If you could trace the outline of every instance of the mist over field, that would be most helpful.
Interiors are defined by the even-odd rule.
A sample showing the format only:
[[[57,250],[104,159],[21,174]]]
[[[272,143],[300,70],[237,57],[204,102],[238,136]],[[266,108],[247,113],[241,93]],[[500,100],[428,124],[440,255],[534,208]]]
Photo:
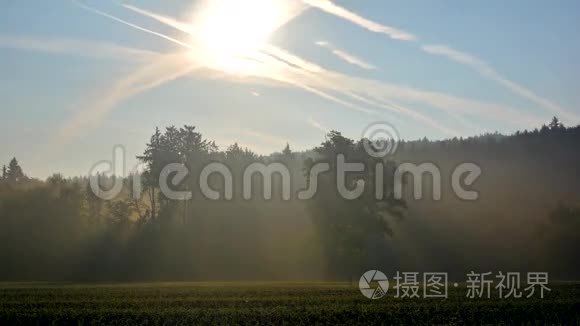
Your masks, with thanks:
[[[10,163],[0,184],[0,259],[3,263],[0,276],[5,281],[229,281],[258,280],[301,281],[307,280],[352,281],[371,267],[392,273],[399,271],[444,271],[459,281],[470,271],[547,271],[556,280],[577,280],[580,272],[575,252],[579,244],[578,190],[580,154],[575,149],[580,139],[579,127],[565,128],[556,120],[548,128],[507,136],[492,134],[464,139],[401,142],[394,157],[366,160],[367,171],[347,174],[345,184],[352,188],[354,180],[367,180],[367,194],[356,200],[342,199],[336,189],[337,171],[318,176],[318,191],[312,199],[283,199],[282,178],[274,173],[272,199],[264,200],[263,178],[256,174],[252,180],[252,199],[247,200],[242,197],[243,170],[252,163],[283,163],[291,171],[293,191],[306,189],[309,166],[318,161],[335,164],[337,155],[344,154],[349,163],[364,157],[363,143],[346,138],[337,132],[330,133],[318,148],[305,152],[293,152],[289,146],[279,153],[262,157],[235,144],[222,152],[191,127],[168,128],[153,135],[140,159],[148,166],[142,173],[143,192],[138,200],[132,196],[134,177],[123,179],[125,190],[109,201],[95,195],[86,177],[67,177],[56,174],[43,181],[28,177],[15,160]],[[404,200],[393,198],[394,172],[400,163],[435,163],[441,173],[441,200],[434,199],[432,174],[423,175],[423,199],[413,199],[414,179],[410,173],[404,179]],[[210,162],[222,162],[234,172],[233,199],[209,200],[200,192],[198,179],[202,168]],[[191,190],[194,198],[184,201],[167,199],[159,189],[157,173],[169,162],[186,165],[190,173],[175,189]],[[462,200],[451,187],[451,174],[457,165],[474,161],[483,173],[469,189],[479,193],[478,200]],[[375,184],[373,162],[384,162],[384,199],[376,200],[371,192]],[[209,177],[212,188],[223,194],[224,181],[216,174]],[[98,179],[106,190],[114,179],[99,174]]]

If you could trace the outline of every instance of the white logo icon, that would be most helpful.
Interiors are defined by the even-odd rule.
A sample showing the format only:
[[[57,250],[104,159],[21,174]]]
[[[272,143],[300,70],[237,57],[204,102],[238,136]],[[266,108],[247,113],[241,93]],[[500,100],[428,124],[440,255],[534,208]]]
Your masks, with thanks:
[[[369,155],[375,158],[383,158],[390,155],[394,155],[398,148],[400,140],[401,140],[398,131],[392,125],[386,122],[378,122],[380,123],[375,123],[367,127],[363,133],[362,138],[364,139],[363,144],[364,148]]]
[[[379,299],[385,296],[388,290],[389,286],[388,278],[385,274],[380,271],[376,270],[372,270],[367,272],[362,275],[359,281],[359,288],[362,294],[366,297],[370,299]]]

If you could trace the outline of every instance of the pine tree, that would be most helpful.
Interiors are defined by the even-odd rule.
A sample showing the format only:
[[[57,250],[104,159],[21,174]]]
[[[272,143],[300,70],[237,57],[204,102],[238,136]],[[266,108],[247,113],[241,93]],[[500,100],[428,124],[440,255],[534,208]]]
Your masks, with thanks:
[[[293,153],[290,147],[289,143],[288,142],[282,152],[282,155],[285,157],[291,157]]]
[[[7,169],[6,165],[3,165],[2,171],[2,175],[0,177],[1,180],[5,180],[7,177]]]
[[[19,164],[16,158],[13,158],[10,162],[8,167],[7,174],[7,180],[13,182],[18,182],[25,178],[25,176],[22,169]]]
[[[564,128],[564,126],[556,116],[554,116],[552,120],[548,126],[550,130],[555,131],[555,130],[559,130]]]

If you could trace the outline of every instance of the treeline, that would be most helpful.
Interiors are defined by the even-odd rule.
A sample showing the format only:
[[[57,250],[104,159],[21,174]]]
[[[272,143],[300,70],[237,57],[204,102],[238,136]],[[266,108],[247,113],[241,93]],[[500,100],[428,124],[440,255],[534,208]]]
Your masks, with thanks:
[[[506,270],[524,271],[535,270],[549,271],[553,278],[577,280],[580,276],[580,262],[574,258],[576,248],[580,248],[580,168],[580,126],[566,127],[555,117],[550,123],[534,130],[518,132],[512,135],[490,134],[461,139],[452,139],[441,141],[416,141],[403,144],[394,159],[398,162],[433,162],[441,169],[444,181],[443,200],[436,202],[430,200],[414,201],[409,204],[408,217],[399,230],[404,239],[394,237],[392,245],[399,246],[395,255],[403,259],[398,264],[426,269],[456,271],[459,275],[470,269],[483,271]],[[481,168],[482,174],[472,187],[479,192],[479,199],[474,202],[465,202],[455,197],[445,180],[449,180],[451,171],[461,162],[474,162]]]
[[[137,200],[132,192],[136,178],[123,179],[124,191],[113,200],[102,200],[90,187],[88,178],[65,178],[58,173],[44,181],[27,178],[15,158],[4,171],[0,188],[0,280],[73,280],[102,281],[207,280],[266,280],[351,279],[368,269],[424,271],[446,271],[458,276],[468,270],[546,270],[561,278],[578,279],[580,271],[574,252],[580,243],[579,205],[580,127],[566,128],[555,118],[550,124],[537,130],[506,136],[497,134],[433,142],[426,139],[401,143],[398,152],[387,160],[373,158],[366,154],[362,140],[354,141],[334,131],[313,151],[295,153],[287,146],[279,153],[261,156],[236,144],[222,150],[190,126],[155,131],[139,159],[147,166],[141,177],[141,193]],[[443,171],[443,181],[457,164],[473,161],[481,166],[483,174],[474,187],[481,195],[477,202],[466,202],[454,197],[452,191],[445,189],[442,201],[394,199],[391,178],[399,162],[435,162]],[[319,177],[317,195],[308,200],[281,200],[281,176],[274,176],[274,198],[264,201],[261,178],[255,177],[252,200],[241,199],[243,171],[249,164],[281,162],[290,169],[294,191],[305,189],[309,182],[308,168],[319,162],[329,162],[332,171]],[[199,191],[197,176],[209,162],[222,162],[232,170],[235,185],[233,200],[208,200]],[[368,167],[363,173],[349,173],[344,183],[351,188],[360,180],[365,180],[366,194],[355,200],[344,200],[337,191],[336,156],[343,153],[347,162],[362,162]],[[169,200],[159,189],[159,178],[162,168],[171,162],[186,166],[190,173],[173,190],[192,191],[193,199],[185,201]],[[384,185],[376,185],[375,166],[383,162]],[[209,180],[213,188],[222,190],[225,180],[213,174]],[[113,183],[115,177],[97,176],[105,188]],[[383,188],[384,199],[378,201],[373,195],[378,186]]]
[[[350,161],[358,161],[374,167],[377,160],[366,156],[362,143],[347,139],[337,132],[329,134],[327,140],[314,150],[314,156],[292,152],[288,145],[282,152],[267,156],[260,156],[234,143],[223,152],[212,142],[203,138],[192,126],[168,127],[162,132],[157,128],[139,159],[147,166],[140,179],[142,192],[137,200],[132,192],[134,177],[123,179],[125,191],[112,200],[104,200],[91,187],[88,178],[66,179],[57,174],[43,181],[24,179],[17,182],[3,182],[0,188],[0,238],[2,250],[0,260],[6,268],[0,271],[1,279],[172,280],[211,279],[320,279],[347,278],[358,272],[372,253],[366,250],[368,239],[381,241],[389,231],[388,215],[400,218],[405,203],[388,198],[378,201],[369,195],[358,201],[343,201],[336,190],[337,176],[332,173],[319,180],[317,196],[307,201],[283,201],[276,189],[272,201],[263,198],[264,186],[259,177],[255,175],[252,200],[242,200],[243,172],[252,163],[283,163],[292,173],[294,190],[305,188],[307,184],[304,166],[321,160],[336,165],[336,155],[343,154]],[[197,182],[201,169],[210,162],[222,162],[232,170],[234,181],[234,200],[207,200],[200,192]],[[169,164],[179,164],[187,167],[189,174],[181,183],[174,185],[172,191],[193,191],[193,199],[185,201],[170,200],[160,189],[160,172]],[[344,183],[351,184],[361,178],[368,179],[368,187],[375,186],[370,174],[351,174]],[[111,187],[116,177],[98,175],[97,179],[103,188]],[[216,188],[220,188],[222,180],[215,174],[209,181]],[[273,176],[274,189],[281,188],[281,177]],[[393,168],[391,163],[384,170]]]

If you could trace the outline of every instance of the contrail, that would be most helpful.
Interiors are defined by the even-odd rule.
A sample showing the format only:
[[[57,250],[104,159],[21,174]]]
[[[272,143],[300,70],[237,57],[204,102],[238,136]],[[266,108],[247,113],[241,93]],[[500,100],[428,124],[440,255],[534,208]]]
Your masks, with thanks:
[[[79,112],[65,124],[52,144],[61,144],[66,143],[69,139],[80,131],[98,124],[119,102],[160,85],[178,78],[190,73],[190,72],[197,67],[190,64],[187,54],[173,54],[161,56],[153,62],[144,65],[132,73],[113,83],[111,87],[101,94],[96,95],[88,106]]]
[[[375,111],[360,107],[351,103],[344,101],[313,87],[299,83],[293,80],[287,79],[279,79],[277,80],[294,85],[307,91],[350,108],[367,113],[373,113]],[[126,6],[129,10],[134,10],[142,14],[152,18],[184,32],[190,32],[192,31],[185,26],[188,26],[173,19],[131,6]],[[304,60],[299,60],[294,56],[271,46],[266,48],[277,56],[281,56],[291,60],[297,61],[301,64],[313,70],[317,70],[319,68],[314,64],[306,64]]]
[[[457,136],[459,132],[443,126],[435,121],[420,113],[415,110],[410,109],[397,104],[391,101],[384,99],[380,102],[372,100],[356,94],[349,92],[348,95],[364,103],[374,106],[382,108],[402,114],[406,115],[410,117],[444,133],[451,136]]]
[[[157,32],[151,30],[129,22],[117,17],[94,8],[73,0],[76,5],[86,10],[121,23],[138,30],[154,35],[174,43],[182,46],[186,48],[190,49],[193,47],[189,44],[181,41],[161,33]]]
[[[268,54],[273,54],[269,63],[272,67],[264,71],[275,71],[275,73],[266,74],[261,77],[292,85],[349,108],[369,114],[378,114],[378,111],[371,110],[343,100],[329,93],[334,92],[370,105],[388,109],[403,114],[442,131],[447,134],[458,135],[459,132],[439,125],[435,122],[419,113],[409,109],[404,109],[400,106],[394,107],[392,99],[422,103],[441,110],[460,120],[459,114],[476,114],[503,121],[507,118],[513,120],[516,124],[528,127],[542,121],[542,118],[532,119],[522,114],[515,108],[463,98],[441,93],[425,91],[407,87],[398,86],[379,81],[358,78],[327,70],[311,62],[296,56],[280,48],[271,45],[267,47]]]
[[[184,23],[170,17],[165,16],[154,13],[131,5],[126,4],[122,4],[123,7],[130,10],[158,21],[164,24],[172,27],[185,33],[191,34],[193,25]]]
[[[147,50],[136,49],[105,42],[88,41],[69,39],[41,39],[22,36],[17,37],[0,35],[0,48],[6,48],[60,54],[69,54],[101,59],[111,59],[134,60],[140,61],[145,60],[150,60],[160,55],[159,53]]]
[[[287,77],[285,78],[279,77],[278,80],[302,89],[306,91],[314,94],[320,97],[331,101],[341,105],[364,113],[371,114],[377,114],[378,112],[373,110],[361,107],[353,103],[348,102],[338,98],[328,93],[309,85],[306,83],[298,81],[298,80]]]
[[[476,70],[481,75],[499,84],[507,89],[514,94],[526,99],[541,106],[546,109],[571,120],[580,120],[580,116],[573,114],[549,100],[538,95],[523,86],[516,83],[503,76],[487,63],[467,53],[462,52],[443,45],[430,45],[422,47],[423,51],[431,54],[443,56],[458,63],[466,65]]]
[[[263,52],[284,63],[289,63],[306,71],[314,73],[319,73],[325,70],[324,68],[312,62],[303,59],[287,51],[275,46],[271,45],[266,45],[262,51]]]
[[[525,125],[531,122],[536,123],[543,119],[529,119],[532,115],[522,113],[521,110],[505,105],[501,105],[437,92],[429,91],[391,84],[385,82],[348,76],[334,72],[326,72],[329,82],[349,89],[359,94],[365,94],[376,99],[383,99],[383,98],[404,100],[405,101],[422,103],[445,111],[466,114],[476,114],[501,121],[511,119],[515,122],[521,123]]]
[[[451,129],[441,125],[420,113],[396,104],[386,99],[378,99],[378,96],[373,99],[358,94],[368,90],[366,87],[372,88],[368,85],[358,86],[358,82],[353,82],[349,76],[336,73],[328,72],[321,67],[317,67],[315,72],[310,69],[313,64],[301,58],[296,62],[292,62],[293,55],[287,55],[284,50],[270,46],[272,50],[278,54],[284,56],[290,63],[284,61],[278,64],[286,65],[286,69],[283,77],[270,76],[269,78],[276,79],[307,91],[326,99],[341,105],[367,114],[380,115],[380,112],[366,108],[351,102],[343,100],[331,94],[331,92],[340,94],[354,100],[370,106],[389,110],[412,118],[428,126],[439,130],[448,135],[455,136],[461,134],[456,130]],[[456,113],[450,111],[449,114],[459,119]]]
[[[369,114],[378,114],[378,112],[340,99],[326,92],[322,91],[319,87],[300,82],[298,78],[275,78],[272,76],[263,76],[293,85],[306,91],[312,93],[346,107]],[[308,72],[317,73],[324,71],[323,68],[286,51],[271,45],[267,45],[262,51],[272,56],[279,61],[291,64]],[[191,26],[178,21],[172,18],[161,15],[132,6],[125,5],[126,8],[134,11],[158,21],[183,32],[191,33]],[[434,122],[418,113],[405,110],[398,109],[411,117],[419,119],[431,126],[435,126],[446,133],[458,134],[450,131],[449,129],[439,126]],[[344,53],[334,54],[341,55],[344,60],[350,59],[351,63],[360,65],[368,69],[372,66]],[[369,101],[365,103],[385,108],[392,109],[393,105],[379,104]],[[353,97],[361,101],[361,97]],[[318,44],[322,46],[329,46],[325,44]]]
[[[398,96],[403,100],[410,100],[422,102],[448,112],[451,115],[459,119],[458,114],[463,111],[453,112],[453,109],[464,110],[470,107],[460,107],[471,101],[443,94],[433,93],[406,88],[401,88],[381,82],[354,78],[340,73],[329,71],[313,63],[290,54],[286,51],[270,45],[267,51],[285,59],[276,63],[283,65],[285,69],[283,74],[287,79],[278,79],[287,83],[291,77],[291,84],[347,107],[371,114],[378,114],[378,111],[362,108],[357,105],[337,98],[322,90],[336,92],[350,98],[372,106],[383,108],[402,114],[422,122],[447,134],[458,136],[459,132],[442,126],[425,116],[413,110],[394,104],[392,100],[388,100],[385,98]],[[482,115],[485,111],[498,110],[493,105],[481,104]],[[453,99],[461,104],[453,106],[451,110],[444,105],[452,103]],[[521,114],[517,114],[518,118],[521,118]],[[362,94],[368,94],[364,98]],[[373,99],[369,99],[369,94]]]
[[[180,31],[191,35],[194,31],[195,25],[182,22],[171,17],[166,16],[155,13],[135,6],[129,5],[121,5],[124,7],[137,13],[155,20],[166,25],[174,28]],[[286,19],[280,22],[278,26],[275,27],[273,32],[286,24],[293,19],[298,16],[304,11],[305,7],[303,6],[298,6],[298,3],[293,0],[292,1],[293,6],[285,8],[287,11],[287,15]],[[274,0],[268,0],[271,1],[276,1]]]
[[[530,121],[538,122],[509,107],[461,98],[450,95],[413,89],[406,87],[401,87],[377,81],[355,78],[325,69],[314,63],[271,45],[266,45],[262,51],[268,55],[269,63],[261,62],[272,69],[263,69],[251,74],[255,77],[271,80],[294,86],[344,106],[369,114],[379,114],[377,111],[365,108],[340,98],[331,93],[336,93],[367,104],[392,109],[434,127],[436,125],[429,119],[412,110],[401,110],[402,106],[392,106],[392,99],[398,99],[406,101],[419,102],[437,108],[455,116],[460,113],[465,114],[477,114],[494,118],[503,121],[511,118],[517,123],[529,126]],[[416,39],[412,35],[380,25],[381,27],[371,24],[363,18],[338,7],[328,1],[322,0],[303,0],[312,5],[322,6],[332,13],[356,23],[365,25],[369,30],[390,35],[393,39],[410,40]],[[163,38],[191,49],[189,45],[160,33],[152,31],[89,7],[83,6],[84,8],[132,27]],[[139,9],[141,13],[182,31],[187,32],[186,25],[169,18]],[[233,75],[229,75],[230,79],[235,79]],[[135,10],[130,5],[128,9]],[[437,129],[444,130],[441,126]],[[198,62],[203,65],[203,61]]]
[[[455,62],[469,66],[475,69],[480,75],[493,81],[507,89],[514,94],[535,103],[548,110],[570,120],[580,121],[580,116],[572,113],[549,100],[540,96],[523,86],[505,77],[494,69],[488,64],[472,55],[467,53],[461,52],[444,45],[427,45],[422,47],[423,51],[431,54],[444,56]],[[416,36],[393,27],[385,26],[370,20],[335,4],[329,0],[301,0],[305,3],[341,18],[375,33],[387,34],[393,39],[405,41],[413,41],[418,40]]]
[[[370,70],[375,70],[376,68],[374,65],[370,64],[363,60],[341,49],[337,48],[328,42],[324,41],[320,41],[315,43],[323,48],[327,49],[336,56],[341,59],[351,64],[363,69]]]
[[[305,4],[319,9],[325,12],[347,20],[370,31],[387,35],[392,39],[404,41],[413,41],[418,38],[412,34],[396,28],[383,25],[380,24],[363,17],[355,13],[337,5],[329,0],[302,0]]]

